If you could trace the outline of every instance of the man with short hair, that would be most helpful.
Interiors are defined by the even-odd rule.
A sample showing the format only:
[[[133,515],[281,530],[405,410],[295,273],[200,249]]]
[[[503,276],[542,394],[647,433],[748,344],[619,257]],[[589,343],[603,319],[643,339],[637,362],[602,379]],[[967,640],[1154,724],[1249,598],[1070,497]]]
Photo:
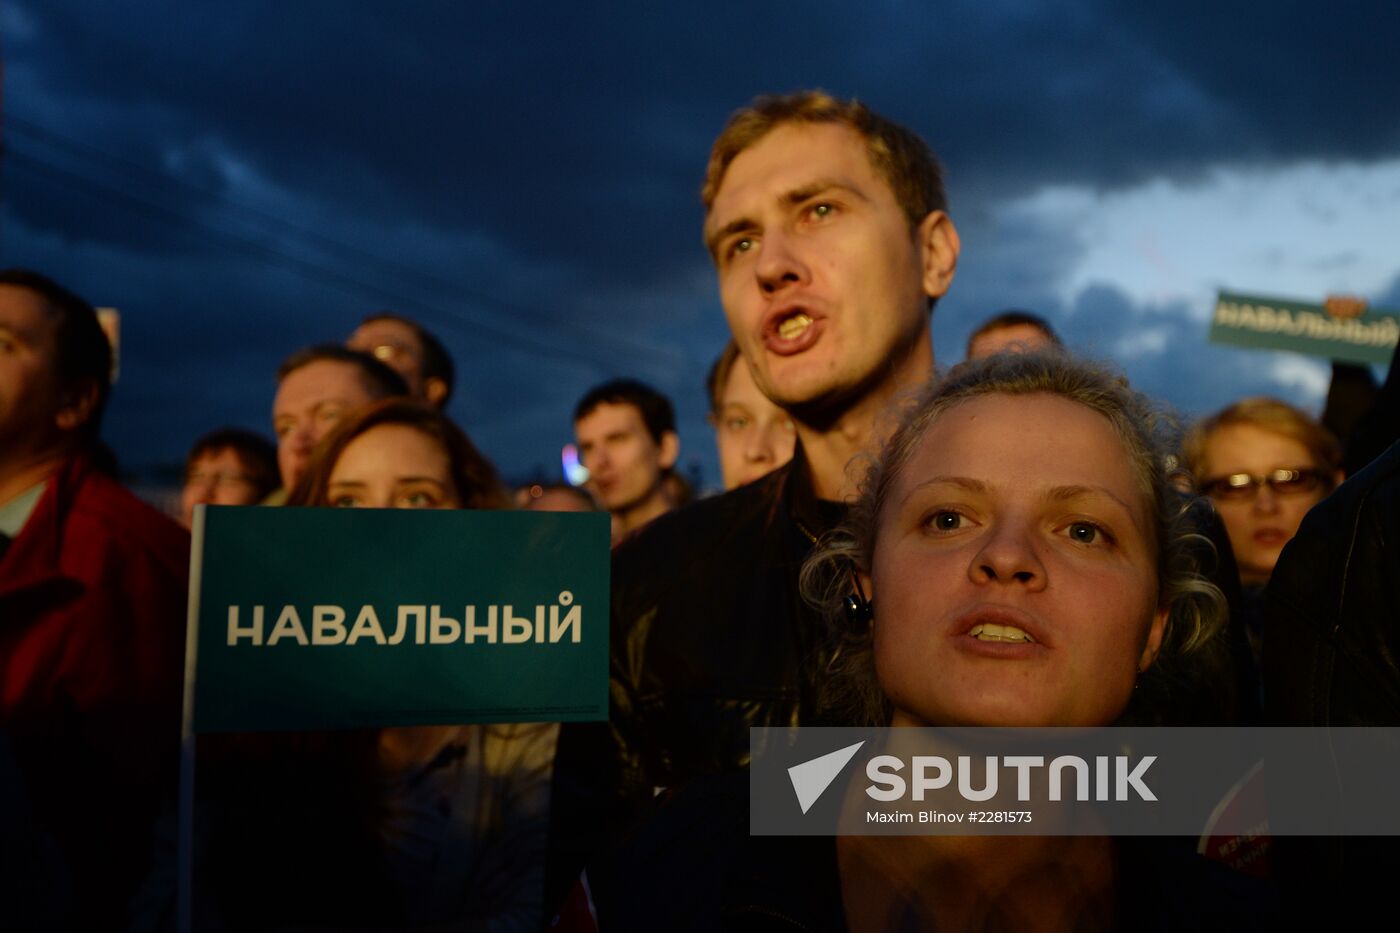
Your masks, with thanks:
[[[342,420],[378,400],[408,394],[407,386],[399,374],[375,357],[334,344],[323,344],[298,351],[282,363],[278,371],[278,388],[273,405],[273,425],[277,440],[277,458],[283,486],[282,499],[292,490],[308,463],[316,444]]]
[[[701,195],[707,210],[703,236],[718,274],[722,303],[733,334],[761,390],[794,418],[805,463],[797,472],[807,475],[818,498],[838,502],[853,489],[845,465],[869,445],[875,415],[904,389],[922,384],[933,372],[929,310],[952,280],[960,243],[946,212],[940,168],[920,138],[855,102],[842,102],[816,91],[781,97],[763,98],[733,117],[713,147]]]
[[[665,396],[641,382],[626,379],[612,381],[591,389],[579,402],[574,413],[575,431],[582,465],[589,471],[589,487],[612,516],[612,535],[615,543],[675,507],[667,482],[680,452],[672,405]]]
[[[95,468],[93,454],[110,381],[111,350],[92,307],[80,297],[37,273],[14,269],[0,272],[0,732],[9,738],[38,832],[51,840],[67,868],[71,889],[50,907],[70,912],[49,928],[124,929],[125,909],[149,865],[150,831],[163,802],[173,795],[178,750],[189,551],[188,534]],[[0,847],[13,843],[0,831]],[[43,851],[21,855],[42,860]]]
[[[455,366],[442,342],[412,319],[388,311],[368,316],[346,341],[346,346],[373,356],[399,373],[407,385],[411,397],[437,408],[444,408],[454,388]]]
[[[917,136],[855,102],[839,101],[819,91],[759,99],[732,118],[713,146],[702,192],[705,242],[716,267],[725,316],[759,389],[792,417],[798,438],[793,460],[761,480],[663,517],[616,551],[613,570],[612,705],[605,764],[594,775],[613,806],[594,804],[596,818],[618,822],[660,788],[748,764],[749,727],[823,722],[820,687],[831,652],[823,621],[799,596],[797,573],[818,537],[841,519],[858,480],[847,463],[877,442],[876,419],[896,397],[924,384],[934,372],[929,311],[953,280],[960,242],[946,209],[940,171],[932,152]],[[579,791],[569,781],[595,749],[586,727],[561,734],[561,797]],[[587,832],[561,823],[561,833]]]
[[[1049,323],[1043,318],[1029,312],[1012,309],[997,314],[978,327],[969,338],[966,353],[967,360],[974,360],[1005,352],[1024,352],[1062,346],[1062,342]]]

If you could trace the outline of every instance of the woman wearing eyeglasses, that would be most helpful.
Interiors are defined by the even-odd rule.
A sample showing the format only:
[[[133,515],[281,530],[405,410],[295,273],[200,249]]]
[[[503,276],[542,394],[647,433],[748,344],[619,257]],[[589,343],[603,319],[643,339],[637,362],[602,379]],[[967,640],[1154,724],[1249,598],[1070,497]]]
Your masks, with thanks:
[[[1342,481],[1340,444],[1326,428],[1296,408],[1276,399],[1259,397],[1241,400],[1197,424],[1183,443],[1184,460],[1200,491],[1211,499],[1226,527],[1245,591],[1256,591],[1267,582],[1285,544],[1295,535],[1304,515]]]

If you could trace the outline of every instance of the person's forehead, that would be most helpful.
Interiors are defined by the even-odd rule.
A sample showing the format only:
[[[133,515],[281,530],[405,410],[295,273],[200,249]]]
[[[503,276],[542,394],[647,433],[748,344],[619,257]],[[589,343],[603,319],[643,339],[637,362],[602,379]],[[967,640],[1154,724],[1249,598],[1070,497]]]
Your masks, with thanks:
[[[851,184],[871,197],[882,191],[892,199],[893,195],[871,161],[867,142],[857,131],[845,124],[788,122],[779,125],[736,156],[724,173],[705,225],[707,232],[720,227],[745,213],[820,181],[835,181]]]
[[[364,402],[371,400],[371,396],[365,385],[364,377],[359,368],[352,363],[335,360],[315,360],[289,373],[280,383],[274,404],[275,409],[313,405],[329,400]]]
[[[349,344],[356,347],[370,347],[380,344],[388,343],[407,348],[416,352],[421,351],[421,344],[414,329],[406,323],[390,319],[384,319],[370,322],[359,327],[352,333]]]
[[[1051,343],[1049,336],[1038,326],[1028,323],[1016,323],[999,326],[976,336],[971,343],[973,350],[987,355],[1013,345],[1019,345],[1027,349],[1037,348]]]
[[[331,470],[331,482],[342,481],[372,471],[398,479],[405,477],[446,476],[451,470],[451,456],[441,441],[413,425],[397,423],[377,424],[347,442]]]
[[[644,423],[640,409],[631,402],[602,402],[579,420],[576,427],[580,434],[603,434],[642,427]]]
[[[1140,488],[1127,446],[1105,416],[1085,405],[1052,393],[1019,395],[991,394],[976,397],[950,407],[937,417],[921,437],[898,479],[896,497],[934,476],[956,476],[987,482],[1015,492],[1078,486],[1107,488],[1146,519],[1146,493]]]
[[[236,447],[226,446],[206,450],[201,452],[190,461],[190,468],[205,466],[219,466],[230,465],[242,468],[247,467],[248,463]]]
[[[38,343],[51,339],[56,332],[57,322],[47,308],[42,296],[25,287],[5,284],[0,286],[0,327],[4,327],[28,342]]]
[[[1206,442],[1206,459],[1212,471],[1267,469],[1311,463],[1312,457],[1306,446],[1298,440],[1282,433],[1251,423],[1233,423],[1220,426],[1210,433]]]
[[[1041,328],[1034,324],[1023,322],[1003,325],[980,334],[978,340],[986,340],[999,339],[1007,341],[1024,341],[1030,339],[1048,340],[1048,336]]]

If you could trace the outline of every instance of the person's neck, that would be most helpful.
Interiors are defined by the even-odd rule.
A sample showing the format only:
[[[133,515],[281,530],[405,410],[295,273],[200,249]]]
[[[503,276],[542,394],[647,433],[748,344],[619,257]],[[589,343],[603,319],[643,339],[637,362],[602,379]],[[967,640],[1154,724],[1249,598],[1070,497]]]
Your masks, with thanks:
[[[625,509],[612,513],[612,540],[617,541],[673,508],[663,484],[659,484],[653,493],[638,503]]]
[[[841,502],[855,499],[860,478],[847,468],[860,453],[875,453],[895,426],[893,419],[885,424],[884,418],[897,398],[921,388],[934,375],[934,361],[932,345],[926,332],[912,346],[901,363],[897,364],[883,380],[830,420],[808,420],[790,411],[806,462],[814,493],[818,499]]]
[[[70,451],[49,449],[10,457],[0,464],[0,504],[7,503],[22,493],[56,473],[69,455]]]
[[[1117,876],[1113,840],[1099,836],[1050,837],[978,836],[840,836],[836,844],[844,908],[851,933],[924,929],[1016,929],[1059,930],[1110,929],[1115,922]]]

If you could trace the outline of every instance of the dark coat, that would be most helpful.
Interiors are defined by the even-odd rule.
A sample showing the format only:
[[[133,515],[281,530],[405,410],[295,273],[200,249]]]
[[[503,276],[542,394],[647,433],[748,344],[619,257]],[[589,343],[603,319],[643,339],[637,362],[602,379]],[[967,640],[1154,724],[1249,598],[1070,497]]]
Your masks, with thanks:
[[[1388,546],[1400,533],[1400,444],[1395,445],[1308,512],[1297,534],[1284,549],[1265,592],[1264,657],[1266,697],[1271,720],[1277,724],[1327,726],[1400,725],[1400,549]]]
[[[748,767],[750,726],[820,724],[817,688],[829,658],[824,620],[799,595],[798,574],[816,539],[844,518],[845,507],[814,498],[800,444],[791,463],[754,483],[662,516],[619,547],[613,557],[610,689],[611,717],[609,724],[565,724],[560,735],[553,802],[554,848],[547,897],[556,904],[603,841],[613,839],[659,787],[677,786],[702,775]]]
[[[1400,443],[1395,444],[1311,510],[1281,556],[1264,594],[1264,659],[1266,714],[1274,725],[1323,727],[1400,726],[1400,548],[1390,546],[1400,535]],[[1295,914],[1332,923],[1345,916],[1366,917],[1373,911],[1392,912],[1394,840],[1375,837],[1331,838],[1280,837],[1275,840],[1274,860]],[[1369,796],[1354,783],[1363,776],[1338,767],[1336,786],[1329,789],[1330,805],[1368,806]]]
[[[848,927],[833,836],[755,836],[750,834],[748,785],[743,775],[719,775],[692,782],[667,799],[658,801],[646,820],[588,874],[602,933],[666,931],[673,933],[844,933]],[[1116,840],[1118,917],[1111,929],[1139,933],[1206,930],[1233,933],[1284,929],[1274,885],[1238,873],[1165,838],[1122,838]]]

